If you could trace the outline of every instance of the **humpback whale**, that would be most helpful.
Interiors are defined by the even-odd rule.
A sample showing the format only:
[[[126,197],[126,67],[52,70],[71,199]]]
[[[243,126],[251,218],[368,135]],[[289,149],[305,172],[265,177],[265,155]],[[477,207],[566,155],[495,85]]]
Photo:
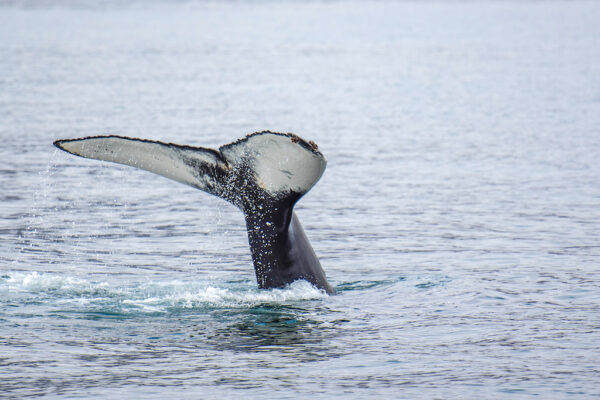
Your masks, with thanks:
[[[56,140],[53,144],[60,149],[77,156],[123,164],[152,172],[217,196],[235,205],[244,215],[252,258],[259,288],[279,288],[298,280],[305,280],[330,294],[336,292],[329,283],[318,259],[305,234],[293,208],[297,201],[316,184],[325,170],[326,160],[314,142],[305,140],[294,134],[263,131],[254,133],[231,143],[221,146],[218,150],[143,139],[112,135]]]

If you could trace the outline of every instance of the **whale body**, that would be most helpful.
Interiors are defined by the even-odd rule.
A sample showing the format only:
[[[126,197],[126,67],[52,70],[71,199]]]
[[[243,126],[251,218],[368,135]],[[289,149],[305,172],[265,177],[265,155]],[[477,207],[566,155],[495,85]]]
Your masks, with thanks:
[[[297,201],[316,184],[325,170],[326,160],[313,142],[309,142],[293,134],[264,131],[254,133],[229,144],[221,146],[218,150],[114,135],[57,140],[53,144],[60,149],[78,156],[128,165],[155,173],[219,197],[231,203],[243,212],[258,286],[263,289],[283,287],[297,280],[305,280],[330,294],[336,292],[327,281],[325,273],[293,209]]]

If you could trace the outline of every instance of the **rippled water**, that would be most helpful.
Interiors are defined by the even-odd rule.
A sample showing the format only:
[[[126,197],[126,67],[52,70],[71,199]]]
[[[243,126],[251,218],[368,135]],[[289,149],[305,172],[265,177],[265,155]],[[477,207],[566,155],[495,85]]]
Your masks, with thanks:
[[[593,2],[453,2],[443,3],[333,2],[239,3],[187,2],[122,5],[75,1],[58,3],[1,3],[0,14],[0,395],[21,398],[29,396],[127,398],[319,397],[324,398],[588,398],[600,396],[600,77],[600,6]],[[51,147],[54,139],[109,133],[214,147],[262,129],[296,133],[317,142],[330,163],[324,177],[298,205],[297,212],[338,296],[328,296],[300,281],[283,290],[257,290],[241,213],[221,200],[143,171],[72,157]]]

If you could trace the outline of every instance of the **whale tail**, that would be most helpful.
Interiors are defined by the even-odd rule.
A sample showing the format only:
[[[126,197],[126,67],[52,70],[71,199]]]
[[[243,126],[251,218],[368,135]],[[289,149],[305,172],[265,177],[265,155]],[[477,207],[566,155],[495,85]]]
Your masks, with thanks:
[[[78,156],[123,164],[146,170],[194,187],[227,200],[242,210],[245,217],[248,237],[259,288],[282,287],[298,279],[304,279],[329,293],[336,292],[326,281],[325,274],[293,210],[296,201],[312,188],[324,172],[326,161],[314,143],[305,141],[295,135],[265,131],[252,134],[235,142],[222,146],[218,150],[118,136],[100,136],[54,141],[55,146],[65,151]]]
[[[122,164],[149,171],[220,197],[236,205],[246,213],[253,209],[259,199],[273,201],[290,200],[294,203],[318,181],[325,169],[326,161],[313,142],[308,142],[295,135],[264,131],[251,134],[244,138],[222,146],[217,150],[208,148],[187,146],[170,143],[118,136],[97,136],[74,139],[57,140],[53,144],[62,150],[78,156]]]

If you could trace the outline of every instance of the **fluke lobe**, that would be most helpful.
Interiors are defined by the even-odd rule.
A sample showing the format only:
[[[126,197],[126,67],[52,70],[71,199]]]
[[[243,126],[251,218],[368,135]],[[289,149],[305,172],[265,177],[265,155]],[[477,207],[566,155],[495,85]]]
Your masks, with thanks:
[[[212,194],[232,203],[244,213],[251,252],[259,288],[279,288],[298,280],[305,280],[330,294],[336,292],[328,283],[319,261],[310,244],[293,209],[297,201],[316,184],[325,170],[326,160],[313,142],[308,142],[293,134],[264,131],[251,134],[232,143],[222,146],[218,150],[114,135],[58,140],[53,144],[60,149],[78,156],[128,165],[155,173]]]

